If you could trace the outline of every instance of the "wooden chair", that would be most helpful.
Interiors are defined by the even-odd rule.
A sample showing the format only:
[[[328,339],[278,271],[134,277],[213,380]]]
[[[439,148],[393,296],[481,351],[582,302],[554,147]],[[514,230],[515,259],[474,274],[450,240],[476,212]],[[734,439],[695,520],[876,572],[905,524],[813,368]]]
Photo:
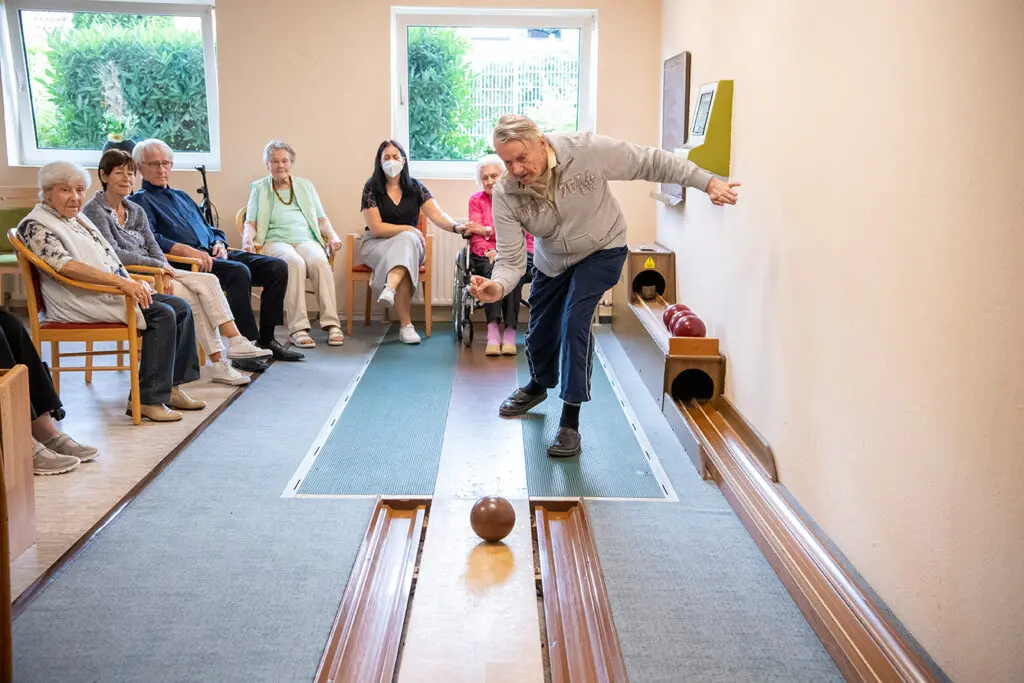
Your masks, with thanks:
[[[352,335],[355,282],[366,282],[366,294],[364,314],[364,324],[368,326],[371,318],[372,294],[370,283],[372,276],[372,271],[368,265],[355,263],[356,241],[362,238],[361,234],[351,233],[346,236],[346,297],[346,315],[348,334]],[[420,212],[417,228],[426,237],[425,260],[424,265],[419,268],[420,278],[424,290],[425,326],[426,337],[430,337],[432,326],[431,314],[432,280],[432,272],[431,268],[433,237],[427,233],[427,220],[425,214]]]
[[[130,374],[132,423],[138,426],[141,422],[141,409],[139,387],[140,332],[137,328],[135,300],[114,287],[83,283],[61,275],[28,249],[20,239],[15,228],[8,231],[8,238],[16,250],[23,278],[26,284],[29,323],[33,340],[38,352],[42,355],[42,343],[51,343],[51,371],[55,391],[60,392],[60,372],[85,372],[88,382],[93,371],[119,371],[128,370]],[[127,323],[81,323],[39,322],[39,312],[45,313],[45,302],[42,295],[40,273],[44,273],[69,287],[124,297]],[[92,351],[92,342],[128,342],[128,365],[121,363],[122,350]],[[60,353],[60,342],[85,342],[88,350],[83,353]],[[114,366],[92,366],[93,356],[118,355],[118,364]],[[84,356],[86,365],[82,367],[62,367],[61,359]],[[133,274],[134,279],[156,283],[151,277]]]

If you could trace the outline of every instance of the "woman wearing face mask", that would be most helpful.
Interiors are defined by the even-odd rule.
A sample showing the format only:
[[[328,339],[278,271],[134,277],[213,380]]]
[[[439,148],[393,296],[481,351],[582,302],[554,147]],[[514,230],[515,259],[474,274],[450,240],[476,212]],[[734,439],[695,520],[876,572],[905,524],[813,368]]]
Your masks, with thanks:
[[[361,241],[360,250],[363,262],[373,270],[371,287],[379,293],[378,302],[393,308],[400,322],[399,338],[405,344],[415,344],[421,341],[411,322],[410,311],[411,299],[419,284],[419,268],[424,264],[426,239],[417,227],[421,210],[436,227],[462,235],[468,229],[480,227],[474,224],[457,222],[442,211],[427,188],[409,175],[406,152],[395,140],[386,140],[380,144],[375,158],[373,174],[363,187],[361,209],[367,225],[366,234]]]

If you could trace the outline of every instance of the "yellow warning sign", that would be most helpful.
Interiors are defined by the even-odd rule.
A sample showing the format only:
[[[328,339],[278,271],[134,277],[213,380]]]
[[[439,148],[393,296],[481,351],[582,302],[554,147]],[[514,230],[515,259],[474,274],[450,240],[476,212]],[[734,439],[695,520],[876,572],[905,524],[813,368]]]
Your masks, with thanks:
[[[648,257],[644,263],[644,268],[646,269],[650,269],[655,268],[655,263],[652,257]]]

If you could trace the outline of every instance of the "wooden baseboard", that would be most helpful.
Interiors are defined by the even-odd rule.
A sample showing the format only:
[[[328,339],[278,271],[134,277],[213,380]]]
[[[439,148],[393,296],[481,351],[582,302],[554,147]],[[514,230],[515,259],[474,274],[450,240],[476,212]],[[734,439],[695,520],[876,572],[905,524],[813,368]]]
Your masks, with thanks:
[[[330,683],[347,681],[390,682],[394,677],[427,508],[426,501],[380,501],[375,509],[358,554],[314,680],[318,683]]]
[[[850,681],[905,681],[922,682],[941,681],[921,656],[887,619],[881,609],[862,591],[789,502],[755,455],[745,450],[742,443],[724,436],[716,424],[727,419],[710,404],[691,401],[681,405],[666,397],[664,409],[670,422],[685,423],[706,459],[707,469],[795,601],[844,676]]]

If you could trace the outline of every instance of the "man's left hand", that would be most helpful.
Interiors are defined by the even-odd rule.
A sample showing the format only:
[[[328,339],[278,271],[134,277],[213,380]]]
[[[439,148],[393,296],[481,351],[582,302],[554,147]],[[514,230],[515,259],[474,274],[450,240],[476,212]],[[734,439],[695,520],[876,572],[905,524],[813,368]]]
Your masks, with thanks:
[[[722,206],[726,204],[735,205],[737,202],[738,194],[732,189],[741,185],[739,182],[725,182],[713,177],[707,186],[706,191],[712,203],[717,206]]]
[[[212,251],[212,256],[215,258],[219,258],[224,259],[228,258],[228,253],[226,248],[224,244],[220,242],[214,244]]]
[[[342,246],[342,242],[336,234],[333,234],[329,236],[327,243],[328,250],[330,254],[334,254],[341,250]]]

